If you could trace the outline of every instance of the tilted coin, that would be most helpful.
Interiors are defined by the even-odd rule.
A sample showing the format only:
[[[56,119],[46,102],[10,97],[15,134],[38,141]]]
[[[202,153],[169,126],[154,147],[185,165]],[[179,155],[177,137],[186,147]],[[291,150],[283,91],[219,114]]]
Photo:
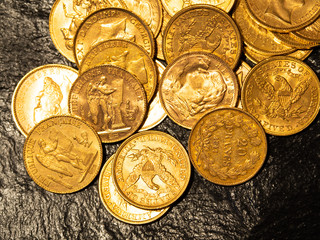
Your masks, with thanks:
[[[228,63],[231,68],[235,68],[241,55],[242,43],[240,34],[237,26],[231,17],[225,12],[213,6],[205,5],[194,5],[178,12],[169,22],[163,36],[163,49],[165,58],[167,63],[171,63],[176,57],[188,52],[201,51],[213,53]]]
[[[92,127],[85,122],[77,118],[69,116],[55,116],[42,121],[33,128],[26,140],[23,153],[25,166],[30,177],[41,187],[48,191],[56,193],[71,193],[80,190],[89,184],[96,176],[99,172],[103,157],[102,146],[99,137]]]
[[[155,65],[153,61],[146,51],[141,47],[134,43],[126,40],[116,39],[114,40],[108,40],[100,43],[94,46],[84,57],[81,63],[79,70],[80,74],[86,71],[91,68],[96,66],[108,64],[118,66],[126,70],[137,78],[143,86],[145,90],[147,97],[149,102],[155,92],[157,84],[157,71]]]
[[[316,46],[319,45],[317,42],[311,42],[303,39],[291,33],[278,33],[274,32],[273,34],[275,37],[276,41],[277,41],[282,44],[293,47],[299,49],[308,49]]]
[[[136,78],[124,69],[110,65],[105,65],[92,68],[80,75],[74,83],[70,91],[69,98],[69,110],[72,114],[80,117],[90,123],[98,133],[103,143],[117,142],[126,138],[135,132],[143,122],[147,109],[147,105],[146,96],[142,85]]]
[[[215,6],[225,11],[225,12],[229,12],[233,6],[235,1],[236,0],[161,0],[163,6],[170,16],[174,16],[180,10],[193,5],[200,4],[205,4]]]
[[[49,117],[56,115],[68,114],[68,95],[72,84],[78,76],[78,71],[68,66],[55,64],[48,65],[44,65],[36,68],[26,74],[19,82],[13,94],[12,105],[12,114],[16,124],[21,133],[27,136],[34,126],[41,121]]]
[[[232,69],[221,59],[215,55],[203,52],[193,52],[182,55],[169,64],[164,72],[159,84],[160,100],[162,105],[170,118],[178,124],[186,128],[191,129],[198,120],[206,113],[220,106],[227,106],[234,107],[238,100],[238,81]]]
[[[251,69],[251,68],[246,62],[242,61],[241,62],[236,72],[236,74],[240,88],[241,90],[244,81],[247,75]],[[242,109],[241,101],[238,101],[237,106],[237,107]],[[241,100],[241,95],[240,98]]]
[[[241,94],[243,108],[258,119],[267,133],[274,135],[282,136],[291,135],[299,132],[306,128],[314,119],[319,112],[320,104],[320,85],[318,77],[309,66],[301,61],[290,57],[281,56],[270,58],[261,62],[252,69],[248,75],[244,83]]]
[[[156,56],[158,59],[165,60],[162,47],[163,43],[163,34],[168,23],[171,18],[167,12],[163,9],[163,22],[161,27],[161,31],[160,32],[156,38],[157,52]]]
[[[143,47],[153,58],[154,54],[154,43],[153,36],[148,26],[135,14],[124,9],[116,8],[106,8],[95,12],[86,18],[82,23],[78,29],[74,39],[75,59],[78,66],[80,65],[83,58],[93,46],[103,41],[113,39],[123,39],[131,41]]]
[[[111,166],[114,159],[114,154],[105,164],[100,174],[99,183],[99,190],[100,198],[108,212],[113,216],[121,221],[132,224],[142,224],[149,223],[158,219],[166,213],[169,209],[169,207],[158,210],[147,210],[136,207],[124,200],[124,198],[119,194],[114,185],[112,177],[112,170]]]
[[[293,32],[293,35],[295,35],[307,41],[314,41],[318,43],[320,43],[320,16],[315,22],[310,25],[305,27],[305,28],[295,32]]]
[[[240,0],[237,4],[236,8],[233,14],[233,18],[237,24],[241,33],[244,42],[247,47],[252,48],[256,51],[260,51],[272,54],[280,55],[289,53],[295,51],[295,48],[284,45],[279,43],[275,41],[274,35],[268,30],[259,25],[249,16],[244,0]]]
[[[85,1],[63,0],[56,0],[53,5],[50,14],[49,21],[49,25],[50,35],[53,42],[56,47],[62,55],[72,62],[75,62],[74,53],[73,54],[74,44],[74,39],[77,30],[85,18],[90,14],[102,8],[108,7],[107,1]]]
[[[162,122],[165,118],[167,115],[161,104],[159,95],[159,91],[157,91],[155,96],[153,98],[149,106],[147,117],[140,130],[139,131],[149,130],[150,129],[156,126]],[[156,60],[156,64],[158,69],[159,77],[160,79],[165,69],[165,67],[160,61]]]
[[[188,185],[191,173],[190,161],[187,153],[183,146],[173,137],[165,133],[157,131],[144,131],[136,134],[127,139],[119,148],[116,154],[112,168],[112,172],[115,185],[121,196],[133,205],[145,209],[160,209],[168,206],[178,199],[183,193]]]
[[[267,149],[267,143],[265,133],[262,127],[256,119],[247,113],[239,109],[233,108],[222,108],[213,111],[202,117],[193,128],[189,138],[188,148],[190,157],[193,165],[198,172],[206,179],[214,183],[222,185],[234,185],[242,183],[253,177],[259,170],[262,166],[266,157]]]
[[[257,22],[266,28],[278,32],[288,32],[300,29],[310,24],[319,16],[320,12],[320,0],[280,0],[245,0],[250,14]]]

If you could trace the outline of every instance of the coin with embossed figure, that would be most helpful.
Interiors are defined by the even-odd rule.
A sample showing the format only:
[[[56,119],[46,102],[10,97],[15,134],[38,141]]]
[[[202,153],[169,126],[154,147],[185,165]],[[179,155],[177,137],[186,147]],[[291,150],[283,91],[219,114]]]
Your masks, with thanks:
[[[108,40],[100,43],[95,46],[86,54],[81,63],[79,70],[80,74],[95,66],[104,65],[108,64],[118,66],[126,70],[137,78],[143,86],[145,90],[147,97],[148,101],[150,101],[155,92],[157,84],[157,70],[153,61],[146,51],[141,47],[134,43],[126,40],[116,39],[114,40]]]
[[[24,163],[28,173],[35,183],[46,190],[56,193],[71,193],[79,190],[85,187],[95,178],[99,171],[102,161],[103,155],[101,142],[99,137],[92,127],[87,123],[77,118],[69,116],[55,116],[42,121],[33,128],[26,140],[23,153]]]
[[[166,213],[169,209],[169,207],[158,210],[147,210],[136,207],[126,201],[118,192],[115,187],[112,176],[112,162],[114,159],[114,154],[105,164],[100,174],[99,183],[99,190],[100,198],[108,212],[116,218],[124,222],[132,224],[142,224],[149,223],[158,219]]]
[[[319,111],[320,105],[320,85],[318,77],[308,65],[297,59],[288,57],[273,57],[261,62],[252,69],[248,75],[244,83],[241,94],[243,108],[258,119],[267,133],[282,136],[291,135],[299,132],[306,128],[315,118]]]
[[[170,16],[174,16],[180,10],[193,5],[200,4],[205,4],[217,7],[225,11],[225,12],[229,12],[233,6],[235,2],[235,0],[161,0],[162,4],[165,9],[170,15]]]
[[[89,51],[92,47],[101,42],[112,39],[123,39],[134,42],[145,49],[152,58],[154,55],[154,49],[155,51],[153,36],[151,31],[147,25],[135,14],[124,9],[116,8],[106,8],[95,12],[87,17],[82,23],[78,29],[74,39],[74,49],[75,59],[78,66],[80,65],[83,58]]]
[[[191,173],[191,167],[189,158],[187,153],[183,146],[173,137],[165,133],[157,131],[144,131],[136,134],[127,139],[119,148],[116,154],[112,168],[112,173],[115,185],[121,196],[133,205],[145,209],[160,209],[168,206],[178,199],[184,192],[189,182]]]
[[[206,179],[214,183],[222,185],[237,185],[249,180],[257,173],[262,166],[266,157],[267,147],[266,135],[262,127],[254,117],[247,113],[239,109],[233,108],[222,108],[213,111],[202,117],[193,128],[189,138],[188,148],[190,157],[193,165],[198,172]]]
[[[312,23],[319,16],[320,12],[320,0],[254,0],[245,0],[250,14],[253,19],[266,28],[278,32],[288,32],[300,29]]]
[[[171,63],[174,59],[183,54],[189,52],[202,51],[215,54],[226,62],[231,68],[235,68],[241,55],[242,43],[240,33],[237,26],[231,17],[224,11],[216,7],[208,5],[194,5],[180,11],[172,17],[167,26],[163,38],[163,49],[165,58],[167,63]]]
[[[218,107],[225,106],[234,107],[238,100],[238,81],[232,69],[221,59],[215,55],[203,52],[192,52],[181,56],[168,65],[159,83],[160,100],[162,105],[170,118],[178,124],[186,128],[191,129],[198,120],[206,113]]]
[[[12,114],[16,124],[21,133],[22,132],[26,137],[34,126],[41,121],[49,117],[57,115],[68,114],[68,97],[70,89],[73,83],[78,76],[78,71],[68,66],[51,64],[52,65],[43,65],[32,70],[23,77],[18,84],[14,92],[12,102]]]
[[[140,130],[139,131],[149,130],[150,129],[156,126],[162,122],[165,118],[167,115],[161,104],[158,90],[150,103],[148,110],[147,117]],[[160,61],[156,60],[156,64],[158,69],[159,78],[161,78],[163,71],[164,73],[165,67]]]
[[[109,65],[105,65],[92,68],[80,75],[74,83],[70,91],[69,98],[69,110],[72,114],[80,117],[90,123],[98,133],[101,138],[102,142],[107,143],[116,142],[125,139],[136,131],[143,122],[147,109],[147,104],[145,92],[142,85],[135,77],[125,70],[116,66]]]

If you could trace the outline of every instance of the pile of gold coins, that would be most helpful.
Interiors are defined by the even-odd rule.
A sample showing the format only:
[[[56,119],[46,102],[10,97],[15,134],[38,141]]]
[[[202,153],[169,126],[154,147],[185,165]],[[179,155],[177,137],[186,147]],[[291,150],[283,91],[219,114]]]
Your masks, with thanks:
[[[79,71],[67,66],[51,64],[39,67],[26,74],[17,85],[12,102],[13,116],[19,130],[27,137],[24,147],[24,161],[28,174],[40,187],[55,193],[71,193],[84,188],[100,173],[99,184],[100,197],[107,210],[115,217],[122,221],[133,224],[147,223],[160,218],[183,193],[188,185],[191,173],[191,163],[201,176],[214,183],[227,186],[240,184],[252,178],[263,165],[267,152],[266,133],[279,136],[291,135],[302,131],[314,120],[320,109],[320,83],[315,73],[301,60],[307,57],[320,42],[320,0],[311,1],[295,0],[282,1],[272,0],[233,0],[201,1],[131,0],[101,1],[87,0],[56,0],[52,8],[49,21],[50,32],[53,42],[62,55],[78,66]],[[175,138],[163,132],[149,130],[161,122],[167,115],[178,125],[191,130],[187,152]],[[114,155],[101,167],[103,160],[102,144],[114,143],[125,140]],[[257,65],[252,68],[240,59],[242,52]],[[166,65],[155,58],[167,61]]]

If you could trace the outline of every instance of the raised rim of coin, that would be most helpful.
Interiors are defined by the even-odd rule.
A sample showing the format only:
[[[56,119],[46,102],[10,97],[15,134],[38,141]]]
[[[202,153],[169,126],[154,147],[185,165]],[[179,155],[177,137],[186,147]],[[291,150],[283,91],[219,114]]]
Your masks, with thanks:
[[[22,134],[26,137],[28,136],[28,133],[21,124],[19,120],[18,114],[17,114],[15,105],[16,103],[17,94],[18,94],[21,87],[30,76],[31,75],[40,70],[44,68],[55,67],[59,68],[63,68],[71,71],[77,74],[78,76],[78,71],[75,69],[71,67],[65,65],[57,64],[46,64],[48,65],[43,65],[35,68],[24,75],[21,79],[16,86],[12,96],[11,108],[13,119],[16,124],[17,127]]]
[[[232,186],[241,184],[249,180],[255,176],[259,171],[262,167],[265,161],[267,154],[267,140],[266,135],[264,129],[258,120],[253,116],[249,113],[241,109],[237,108],[218,108],[206,114],[199,119],[199,120],[192,129],[192,130],[189,136],[188,143],[188,149],[189,157],[191,161],[193,166],[201,176],[207,180],[216,184],[222,185],[225,186]],[[191,139],[194,135],[196,130],[196,127],[206,118],[211,114],[213,114],[220,111],[224,111],[226,110],[237,111],[242,113],[246,115],[254,121],[263,134],[263,138],[264,148],[265,149],[264,154],[263,160],[259,167],[254,172],[244,179],[240,181],[230,184],[223,183],[222,181],[218,182],[214,182],[207,178],[202,171],[199,171],[193,159],[191,154],[192,150],[190,145]]]

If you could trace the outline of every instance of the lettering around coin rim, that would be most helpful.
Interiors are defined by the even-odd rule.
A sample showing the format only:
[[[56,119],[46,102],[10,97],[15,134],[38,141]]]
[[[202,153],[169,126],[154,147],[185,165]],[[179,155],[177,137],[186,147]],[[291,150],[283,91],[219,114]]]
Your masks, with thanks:
[[[255,176],[262,166],[265,160],[267,152],[267,142],[264,130],[260,123],[251,115],[244,111],[237,108],[220,108],[208,113],[201,118],[195,125],[190,134],[188,144],[188,150],[191,161],[193,165],[199,174],[206,179],[216,184],[228,186],[237,185],[245,182]],[[220,130],[220,133],[215,133]]]

